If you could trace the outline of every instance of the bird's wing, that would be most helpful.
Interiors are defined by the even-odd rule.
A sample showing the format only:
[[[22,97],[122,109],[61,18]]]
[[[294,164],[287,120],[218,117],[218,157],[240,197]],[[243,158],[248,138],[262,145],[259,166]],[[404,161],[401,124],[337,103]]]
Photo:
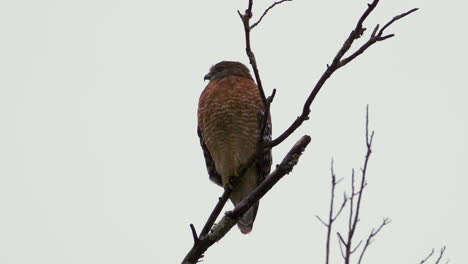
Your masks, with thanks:
[[[209,177],[209,179],[215,183],[216,184],[222,187],[222,182],[221,177],[217,172],[215,166],[215,164],[207,147],[205,144],[199,127],[197,127],[197,133],[199,137],[201,146],[202,147],[206,165],[208,171]]]
[[[258,183],[262,182],[265,178],[265,177],[269,175],[272,163],[272,153],[270,148],[263,153],[257,161],[257,167],[258,171],[259,181]],[[267,142],[271,141],[272,132],[271,115],[272,114],[270,114],[267,121],[266,126],[264,130],[263,135],[261,135],[263,142]],[[260,129],[262,126],[264,121],[263,121],[265,117],[265,111],[261,110],[259,114],[259,123]]]
[[[250,170],[247,171],[245,176],[249,177],[257,177],[257,185],[261,183],[265,178],[265,177],[269,175],[272,163],[272,154],[271,149],[268,149],[257,159],[255,167],[257,171],[253,175],[249,175]],[[242,233],[247,234],[252,230],[253,224],[255,220],[259,206],[259,201],[257,201],[242,217],[237,224]],[[271,116],[269,116],[263,134],[261,135],[263,142],[267,142],[271,141],[272,128],[271,121]],[[258,122],[260,129],[263,125],[265,113],[262,109],[259,113],[259,117]]]

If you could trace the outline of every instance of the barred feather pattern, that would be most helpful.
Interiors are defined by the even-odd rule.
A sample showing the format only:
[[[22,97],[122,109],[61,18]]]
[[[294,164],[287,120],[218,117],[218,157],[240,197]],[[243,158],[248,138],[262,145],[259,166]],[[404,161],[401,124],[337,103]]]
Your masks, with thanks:
[[[200,98],[198,112],[198,133],[210,180],[220,186],[227,187],[230,182],[230,177],[237,177],[241,168],[255,153],[260,140],[267,142],[271,140],[271,118],[269,117],[262,135],[260,135],[261,129],[265,115],[265,109],[258,88],[252,78],[247,78],[238,74],[238,68],[235,75],[230,75],[223,71],[223,77],[212,79],[203,92]],[[272,162],[271,150],[267,150],[257,158],[253,166],[249,168],[239,184],[234,189],[230,197],[234,205],[241,201],[269,174]],[[257,202],[240,220],[238,226],[243,234],[249,233],[252,229],[259,205]],[[246,67],[242,65],[241,74],[245,74]]]

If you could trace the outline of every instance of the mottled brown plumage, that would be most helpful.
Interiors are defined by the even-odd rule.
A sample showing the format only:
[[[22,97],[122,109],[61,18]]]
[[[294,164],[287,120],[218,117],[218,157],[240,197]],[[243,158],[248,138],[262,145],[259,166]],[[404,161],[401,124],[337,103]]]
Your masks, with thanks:
[[[210,80],[199,100],[198,113],[198,132],[210,178],[215,183],[226,188],[230,187],[230,178],[238,176],[240,169],[256,152],[260,137],[266,140],[271,139],[271,123],[269,119],[264,135],[260,135],[264,106],[258,88],[250,74],[248,68],[239,62],[223,61],[213,66],[204,78]],[[235,205],[251,192],[264,178],[270,172],[271,162],[271,151],[268,151],[249,169],[242,179],[241,183],[234,188],[230,198]],[[243,234],[251,231],[258,208],[258,202],[243,216],[238,225]]]

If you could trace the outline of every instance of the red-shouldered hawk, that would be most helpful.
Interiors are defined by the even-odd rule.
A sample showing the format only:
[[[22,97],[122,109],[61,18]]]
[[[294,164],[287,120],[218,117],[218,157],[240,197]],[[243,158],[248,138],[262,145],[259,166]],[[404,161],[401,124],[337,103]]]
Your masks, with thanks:
[[[271,140],[271,121],[269,117],[264,133],[260,136],[262,123],[264,117],[265,107],[258,88],[249,72],[248,68],[241,63],[232,61],[223,61],[212,66],[205,79],[211,80],[202,93],[198,104],[198,133],[203,151],[210,179],[216,184],[225,188],[230,187],[231,177],[236,177],[243,166],[256,152],[260,137],[265,141]],[[241,182],[235,186],[230,198],[234,205],[240,202],[245,197],[269,174],[272,162],[271,149],[263,153],[252,166],[248,169]],[[245,234],[251,232],[258,208],[259,203],[255,203],[238,222],[239,229]]]

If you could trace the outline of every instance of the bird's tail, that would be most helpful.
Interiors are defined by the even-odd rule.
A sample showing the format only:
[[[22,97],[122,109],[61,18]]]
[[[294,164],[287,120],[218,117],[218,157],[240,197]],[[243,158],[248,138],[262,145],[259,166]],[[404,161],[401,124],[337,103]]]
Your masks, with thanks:
[[[248,210],[238,222],[237,225],[240,230],[243,234],[247,234],[250,233],[253,227],[253,224],[255,220],[259,205],[259,202],[257,202]]]
[[[240,202],[254,190],[258,184],[258,174],[256,166],[252,166],[246,173],[243,177],[240,183],[233,192],[230,197],[230,198],[234,205],[236,205]],[[237,224],[240,230],[243,234],[247,234],[252,230],[253,224],[255,220],[259,205],[259,202],[257,202],[244,214]]]

